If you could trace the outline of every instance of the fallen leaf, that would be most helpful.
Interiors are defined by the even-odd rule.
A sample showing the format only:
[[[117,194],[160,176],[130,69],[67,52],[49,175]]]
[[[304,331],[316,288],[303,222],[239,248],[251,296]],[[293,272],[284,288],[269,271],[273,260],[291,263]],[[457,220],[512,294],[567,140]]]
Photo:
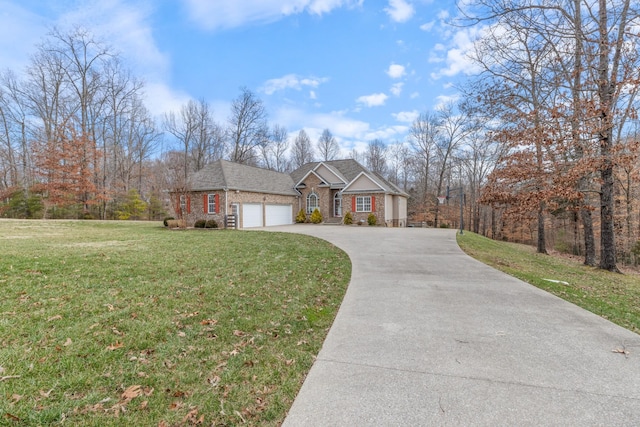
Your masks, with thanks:
[[[169,410],[174,411],[178,410],[179,409],[183,406],[182,402],[178,402],[180,401],[176,402],[172,402],[169,406]]]
[[[199,322],[203,325],[215,325],[219,322],[217,320],[213,319],[206,319]]]
[[[291,366],[295,363],[295,359],[290,359],[285,361],[286,366]]]
[[[122,342],[116,341],[116,342],[106,347],[108,348],[105,349],[112,351],[123,347],[124,344]]]
[[[144,401],[139,405],[139,409],[142,410],[146,409],[148,406],[148,401],[146,400]]]
[[[111,304],[105,304],[105,305],[108,309],[110,311],[114,311],[114,306]]]
[[[12,403],[16,403],[20,401],[21,400],[23,396],[17,394],[13,394],[11,397],[11,399]]]
[[[186,333],[182,331],[179,331],[178,334],[179,337],[186,337]]]
[[[42,390],[39,390],[39,394],[44,398],[49,398],[50,395],[53,390],[53,388],[46,392]]]
[[[239,337],[245,336],[246,334],[242,331],[238,330],[234,330],[233,335]]]
[[[62,316],[61,315],[58,315],[51,317],[46,320],[49,322],[62,319]]]
[[[21,420],[20,418],[14,415],[9,413],[6,413],[5,412],[4,417],[8,419],[16,422],[20,422]]]
[[[146,373],[146,372],[141,371],[137,373],[137,376],[143,378],[149,377],[148,376]]]
[[[160,421],[157,427],[169,427],[169,423],[168,425],[163,419],[162,421]]]
[[[140,385],[133,385],[129,387],[122,393],[121,398],[124,402],[128,402],[137,397],[141,395],[143,391]]]
[[[69,338],[68,337],[63,345],[66,346],[70,346],[72,344],[72,340]]]
[[[628,356],[630,354],[628,350],[624,349],[617,348],[613,350],[612,351],[612,352],[625,355],[626,356]]]
[[[190,411],[187,414],[182,420],[182,425],[186,424],[188,422],[192,425],[196,425],[201,424],[204,420],[204,416],[202,416],[199,421],[197,417],[198,415],[198,410],[199,409],[195,408]]]

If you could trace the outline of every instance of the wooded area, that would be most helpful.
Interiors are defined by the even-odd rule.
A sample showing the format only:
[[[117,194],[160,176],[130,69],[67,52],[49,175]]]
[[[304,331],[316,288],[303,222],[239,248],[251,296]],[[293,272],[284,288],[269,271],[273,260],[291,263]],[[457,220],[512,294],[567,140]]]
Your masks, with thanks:
[[[475,26],[478,34],[471,56],[482,71],[461,88],[464,101],[421,113],[412,123],[406,139],[388,144],[378,139],[370,141],[365,151],[352,150],[348,155],[409,193],[411,221],[435,227],[459,227],[459,204],[462,197],[465,228],[491,237],[533,244],[542,254],[552,249],[583,256],[586,264],[617,272],[617,263],[638,264],[640,257],[640,152],[636,94],[640,88],[639,5],[631,0],[476,0],[465,3],[462,25]],[[188,188],[190,175],[219,158],[287,172],[309,161],[345,157],[329,128],[314,142],[303,129],[291,137],[285,127],[269,122],[265,106],[255,93],[244,87],[232,102],[229,117],[218,121],[206,100],[194,100],[156,119],[144,105],[144,83],[124,67],[125,59],[80,27],[65,33],[54,28],[39,46],[26,70],[4,70],[0,76],[0,213],[6,217],[37,218],[158,219],[164,217],[169,192]],[[448,189],[456,189],[444,205],[436,197],[446,195]]]

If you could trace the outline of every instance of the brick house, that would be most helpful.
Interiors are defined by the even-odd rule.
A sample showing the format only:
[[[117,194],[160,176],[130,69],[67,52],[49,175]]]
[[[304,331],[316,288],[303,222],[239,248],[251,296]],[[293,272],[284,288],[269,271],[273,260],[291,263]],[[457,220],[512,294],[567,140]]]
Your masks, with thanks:
[[[380,176],[371,172],[354,160],[340,160],[308,163],[290,174],[283,173],[221,160],[217,160],[192,176],[189,190],[181,194],[173,194],[175,216],[186,220],[188,226],[192,226],[199,219],[213,219],[222,227],[245,228],[292,224],[298,212],[303,208],[309,216],[317,206],[326,222],[341,223],[345,212],[352,212],[354,223],[361,220],[366,221],[369,214],[374,212],[380,225],[405,227],[407,218],[407,194],[403,192]]]

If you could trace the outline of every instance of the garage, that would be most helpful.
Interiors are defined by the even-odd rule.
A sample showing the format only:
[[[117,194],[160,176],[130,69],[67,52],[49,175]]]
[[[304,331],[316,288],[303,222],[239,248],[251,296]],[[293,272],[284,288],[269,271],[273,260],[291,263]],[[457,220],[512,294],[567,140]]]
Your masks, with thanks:
[[[265,209],[266,220],[265,222],[266,226],[289,225],[293,223],[292,218],[292,204],[285,205],[277,204],[266,204]]]
[[[262,204],[253,204],[245,203],[242,207],[242,228],[263,227],[262,208]]]

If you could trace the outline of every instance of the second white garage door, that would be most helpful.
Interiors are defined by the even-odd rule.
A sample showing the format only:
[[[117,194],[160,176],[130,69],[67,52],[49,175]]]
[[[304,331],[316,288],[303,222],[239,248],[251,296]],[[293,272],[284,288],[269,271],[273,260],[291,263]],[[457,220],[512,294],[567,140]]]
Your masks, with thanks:
[[[265,222],[266,226],[285,225],[289,225],[293,223],[292,218],[292,205],[283,205],[267,204],[265,208],[266,221]]]
[[[242,224],[243,228],[261,227],[263,226],[262,215],[262,204],[249,204],[245,203],[242,207]]]

